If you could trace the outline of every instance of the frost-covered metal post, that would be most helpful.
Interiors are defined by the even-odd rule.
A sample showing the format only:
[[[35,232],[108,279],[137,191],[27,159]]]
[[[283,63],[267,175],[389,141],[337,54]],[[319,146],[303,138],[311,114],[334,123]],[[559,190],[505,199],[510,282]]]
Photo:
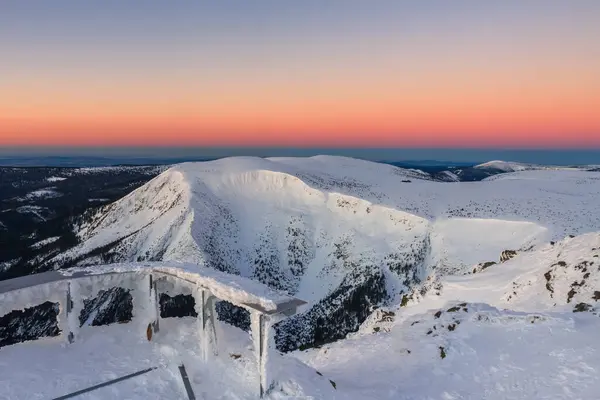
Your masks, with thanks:
[[[66,313],[66,335],[68,343],[73,343],[78,335],[79,334],[80,326],[79,316],[83,308],[83,304],[80,292],[80,287],[78,281],[70,281],[67,286]]]
[[[73,305],[73,301],[71,295],[71,283],[69,282],[67,286],[67,295],[65,308],[66,310],[66,318],[67,332],[68,332],[67,336],[67,340],[70,344],[74,342],[74,335],[71,324],[71,321],[73,313],[72,311]],[[64,331],[64,327],[60,328]]]
[[[196,311],[198,315],[198,320],[200,327],[200,337],[202,350],[204,359],[208,361],[208,355],[212,353],[214,355],[218,354],[216,326],[216,317],[215,302],[216,298],[209,291],[202,287],[198,287],[194,293],[194,297],[196,306]]]
[[[259,373],[259,392],[261,398],[271,389],[274,383],[273,374],[271,368],[269,356],[275,349],[273,326],[273,320],[271,317],[259,312],[251,312],[251,326],[252,338],[256,355]]]
[[[152,336],[154,326],[156,323],[156,306],[154,302],[153,288],[153,279],[151,274],[144,274],[134,273],[123,279],[119,286],[131,288],[133,307],[134,323],[139,326],[144,333],[145,337],[150,340]]]
[[[155,333],[159,332],[160,328],[159,324],[160,318],[160,306],[158,297],[157,284],[156,280],[153,279],[153,275],[151,274],[149,275],[150,289],[149,287],[150,305],[151,309],[153,312],[153,317],[152,328]]]

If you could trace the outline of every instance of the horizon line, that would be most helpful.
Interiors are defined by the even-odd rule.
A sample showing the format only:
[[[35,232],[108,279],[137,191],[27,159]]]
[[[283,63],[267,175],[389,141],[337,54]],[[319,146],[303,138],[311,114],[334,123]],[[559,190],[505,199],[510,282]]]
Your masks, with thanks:
[[[503,151],[505,150],[516,151],[522,150],[527,151],[549,151],[564,150],[575,151],[579,150],[584,151],[600,151],[600,145],[584,146],[567,146],[563,145],[559,146],[363,146],[339,145],[341,146],[326,145],[322,146],[308,145],[225,145],[186,145],[181,145],[9,145],[0,147],[0,152],[12,149],[51,149],[55,150],[66,149],[70,150],[79,149],[186,149],[188,150],[197,149],[286,149],[327,150],[327,149],[344,150],[442,150],[482,150]]]

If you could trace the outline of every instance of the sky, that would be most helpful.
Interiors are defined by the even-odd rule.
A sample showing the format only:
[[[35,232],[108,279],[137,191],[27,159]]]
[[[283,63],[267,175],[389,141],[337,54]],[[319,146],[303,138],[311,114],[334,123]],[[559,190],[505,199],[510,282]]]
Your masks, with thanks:
[[[600,148],[600,0],[413,1],[395,0],[311,0],[129,1],[3,0],[0,9],[0,146],[242,146],[319,147]]]

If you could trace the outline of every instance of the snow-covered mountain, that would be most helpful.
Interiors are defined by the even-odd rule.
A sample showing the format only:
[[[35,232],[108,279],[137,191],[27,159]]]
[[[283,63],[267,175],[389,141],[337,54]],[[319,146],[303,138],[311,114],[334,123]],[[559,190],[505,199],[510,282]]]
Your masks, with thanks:
[[[492,169],[505,172],[513,172],[529,170],[546,169],[547,167],[540,165],[524,163],[495,160],[491,161],[477,165],[473,168],[484,169]]]
[[[600,172],[591,170],[542,168],[503,173],[479,182],[438,182],[417,171],[339,157],[234,159],[176,165],[131,194],[86,216],[73,228],[81,241],[75,247],[46,261],[46,268],[146,260],[184,261],[250,277],[309,301],[299,314],[276,326],[278,348],[289,352],[275,357],[280,374],[269,398],[360,399],[491,399],[566,398],[596,399],[599,388],[600,354],[597,349],[600,320]],[[130,372],[143,362],[171,365],[188,356],[198,342],[192,320],[166,320],[157,349],[146,355],[148,342],[133,341],[128,324],[100,328],[66,354],[64,348],[36,342],[6,348],[4,383],[14,398],[29,398],[31,390],[22,383],[34,379],[40,392],[50,393],[49,384],[72,372],[74,358],[89,371]],[[226,387],[226,397],[255,398],[246,392],[254,378],[246,372],[254,366],[248,341],[240,340],[223,350],[223,360],[192,372],[193,384],[202,387],[206,397],[218,397]],[[11,337],[9,344],[46,335],[57,328],[44,322],[56,318],[59,309],[50,303],[26,310],[19,323],[9,314],[1,323],[0,337]],[[130,315],[130,294],[117,290],[105,292],[88,304],[79,319],[99,326]],[[143,385],[147,393],[132,383],[119,389],[121,397],[147,397],[150,391],[163,399],[180,389],[169,383],[173,373],[166,369]],[[221,317],[244,326],[244,316],[225,306]],[[41,353],[44,361],[32,368],[27,360]],[[169,308],[182,308],[172,297],[164,299]],[[241,331],[228,327],[221,333],[238,337]],[[60,368],[48,368],[49,361],[59,360]],[[12,373],[16,366],[30,375]],[[198,365],[192,357],[186,365]]]
[[[89,215],[75,228],[80,240],[80,245],[47,261],[46,265],[57,268],[73,265],[90,265],[110,262],[154,260],[190,262],[253,278],[308,301],[303,312],[279,325],[277,340],[280,349],[288,350],[338,339],[357,329],[376,307],[395,304],[426,285],[426,277],[468,272],[476,264],[496,260],[504,250],[526,251],[553,240],[600,229],[600,202],[589,201],[600,196],[600,177],[598,173],[573,170],[542,170],[500,175],[507,178],[473,183],[441,183],[418,171],[341,157],[320,156],[308,158],[231,158],[208,162],[183,164],[173,167],[124,198]]]
[[[598,166],[594,165],[580,166],[552,166],[536,164],[507,161],[495,160],[474,166],[473,168],[481,170],[490,170],[499,173],[517,172],[521,171],[536,170],[569,170],[592,171],[597,171]]]

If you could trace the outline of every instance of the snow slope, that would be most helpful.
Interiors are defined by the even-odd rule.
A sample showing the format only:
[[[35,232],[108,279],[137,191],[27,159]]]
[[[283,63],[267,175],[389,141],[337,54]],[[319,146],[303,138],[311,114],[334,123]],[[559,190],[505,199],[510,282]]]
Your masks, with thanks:
[[[600,233],[591,233],[544,246],[534,251],[520,254],[505,263],[494,265],[477,274],[441,278],[439,292],[429,291],[420,301],[375,313],[353,337],[316,349],[293,354],[335,381],[341,398],[358,399],[597,399],[600,391],[600,350],[597,342],[600,323]]]
[[[44,400],[58,397],[142,370],[156,366],[156,370],[86,393],[77,397],[88,400],[99,399],[162,400],[188,399],[178,368],[179,364],[184,364],[197,399],[224,400],[249,400],[258,398],[258,372],[249,334],[231,326],[222,326],[219,332],[219,356],[211,356],[209,364],[203,361],[198,334],[197,321],[193,318],[161,320],[161,331],[150,343],[140,333],[135,324],[115,324],[108,326],[83,328],[75,343],[66,346],[57,339],[50,338],[3,348],[0,360],[0,399],[21,400]],[[335,399],[336,393],[328,380],[317,375],[314,370],[292,358],[277,357],[276,375],[278,384],[268,398],[273,400],[294,399]]]
[[[444,183],[432,181],[426,173],[342,157],[318,156],[309,158],[271,158],[236,157],[201,163],[186,163],[171,168],[131,194],[91,215],[75,228],[81,241],[78,246],[48,261],[46,266],[56,268],[133,261],[171,261],[193,263],[255,279],[309,302],[303,313],[279,325],[278,347],[285,350],[338,339],[355,330],[369,315],[373,306],[394,304],[416,288],[436,269],[438,275],[469,271],[474,264],[497,260],[502,250],[526,250],[551,240],[600,229],[600,203],[589,200],[600,196],[600,173],[575,170],[527,171],[501,175],[504,179],[467,183]]]

